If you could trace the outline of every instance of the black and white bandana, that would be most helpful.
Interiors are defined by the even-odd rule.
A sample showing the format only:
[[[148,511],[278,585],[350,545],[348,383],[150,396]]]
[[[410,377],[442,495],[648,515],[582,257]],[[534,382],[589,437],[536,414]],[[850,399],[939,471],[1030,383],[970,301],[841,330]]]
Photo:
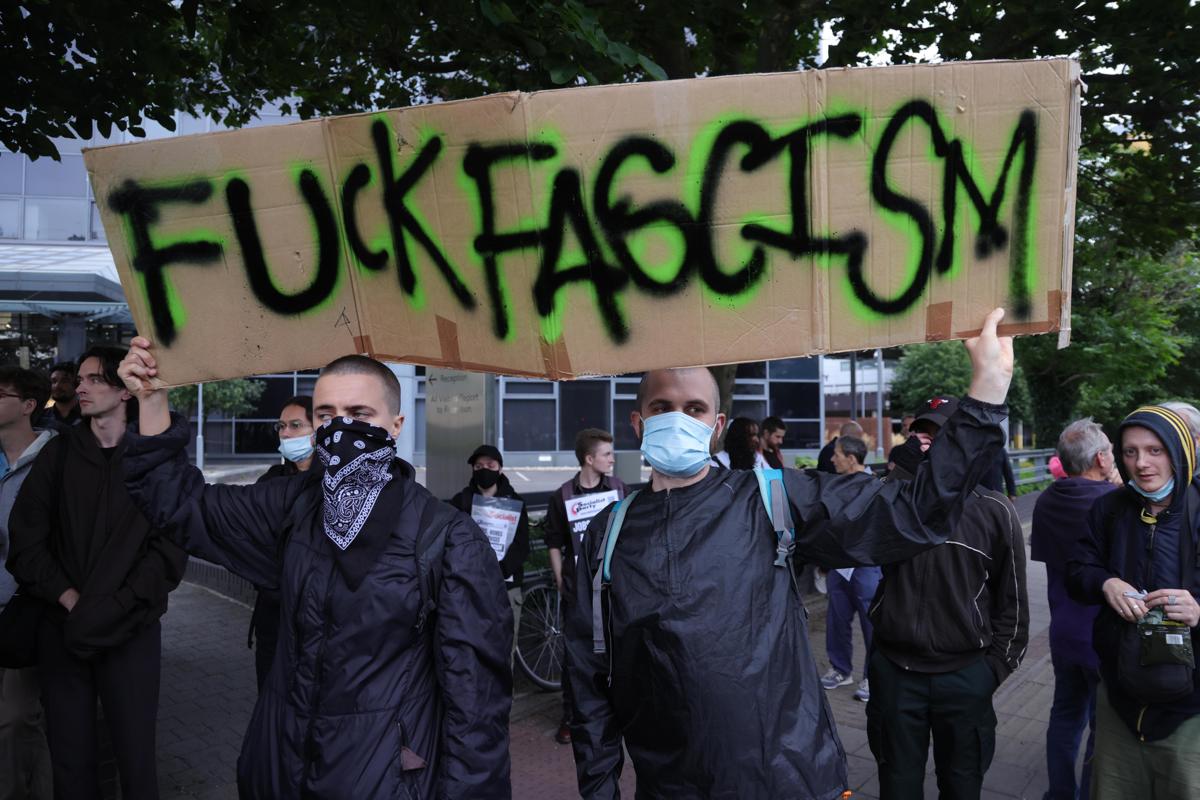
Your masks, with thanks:
[[[370,516],[381,493],[392,477],[388,469],[395,456],[395,440],[383,428],[345,417],[336,417],[323,424],[316,433],[318,456],[325,467],[322,483],[324,497],[323,520],[325,533],[340,550],[345,551],[360,532]]]

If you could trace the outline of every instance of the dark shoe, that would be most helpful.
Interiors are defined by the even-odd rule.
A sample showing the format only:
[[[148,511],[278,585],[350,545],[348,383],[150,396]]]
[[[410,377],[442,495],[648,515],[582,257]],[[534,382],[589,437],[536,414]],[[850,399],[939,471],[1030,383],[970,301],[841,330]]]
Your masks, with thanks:
[[[562,724],[554,736],[556,742],[563,745],[570,744],[572,740],[569,727],[565,724]]]

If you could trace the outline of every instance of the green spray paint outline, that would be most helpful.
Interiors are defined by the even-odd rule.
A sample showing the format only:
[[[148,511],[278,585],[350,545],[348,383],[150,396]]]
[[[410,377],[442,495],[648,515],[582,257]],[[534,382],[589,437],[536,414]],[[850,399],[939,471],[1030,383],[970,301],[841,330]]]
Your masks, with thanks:
[[[347,237],[346,223],[339,190],[338,203],[338,217],[341,222],[343,245],[356,267],[356,272],[363,277],[378,277],[387,272],[386,266],[393,256],[390,245],[391,235],[386,219],[386,211],[381,194],[379,201],[380,208],[384,208],[385,220],[381,227],[370,240],[365,242],[367,249],[377,252],[381,250],[386,253],[387,259],[382,269],[374,270],[365,265],[350,246]],[[338,187],[344,187],[351,172],[360,165],[365,166],[368,172],[368,180],[359,190],[355,197],[356,201],[378,185],[376,170],[364,160],[356,163],[342,175]]]
[[[685,268],[686,248],[686,238],[676,225],[662,221],[625,234],[625,245],[644,273],[659,283],[669,283],[677,278],[681,270]],[[613,193],[630,173],[646,173],[652,176],[669,179],[676,170],[678,159],[673,160],[672,164],[663,174],[653,170],[645,157],[639,155],[635,158],[626,158],[612,175],[609,196],[604,199],[611,207]],[[649,265],[644,260],[650,243],[645,240],[660,236],[666,252],[666,263]],[[611,249],[606,236],[599,236],[598,240],[606,251]],[[586,191],[587,197],[594,197],[594,177]],[[670,269],[672,258],[677,262],[671,274],[661,274],[660,270]],[[608,253],[616,263],[615,254]],[[598,175],[598,168],[592,175]]]
[[[1025,248],[1026,259],[1021,268],[1020,280],[1024,283],[1027,295],[1031,303],[1038,273],[1031,267],[1037,260],[1037,190],[1041,174],[1035,163],[1035,169],[1029,185],[1029,201]],[[986,183],[979,177],[982,169],[977,172],[978,158],[972,145],[964,138],[959,138],[964,165],[984,195],[994,194],[1000,184],[999,174],[992,176],[994,180]],[[1019,159],[1015,157],[1006,179],[1010,186],[1019,185],[1020,175],[1032,148],[1036,157],[1036,148],[1025,142],[1019,148]],[[955,248],[951,268],[946,274],[946,278],[957,277],[963,263],[963,254],[974,246],[971,237],[963,236]],[[961,180],[956,182],[956,190],[965,201],[956,203],[956,221],[959,213],[968,213],[963,206],[973,211],[977,229],[982,227],[982,217],[969,198],[964,198],[965,192]],[[1016,203],[1017,191],[1006,191],[1005,196],[997,210],[997,221],[1003,219]],[[1009,227],[1010,240],[1007,246],[1009,278],[1008,289],[1012,284],[1013,237],[1015,225]],[[1020,123],[1019,118],[1011,127],[1007,142],[1011,144],[1015,139]],[[991,192],[985,192],[983,186],[991,185]],[[997,174],[1003,166],[1002,162],[997,168]]]
[[[326,193],[319,167],[314,162],[297,160],[289,163],[288,168],[294,186],[298,193],[301,173],[305,170],[310,171],[330,203],[330,209],[336,222],[341,220],[336,210],[336,194]],[[345,272],[340,254],[336,260],[338,265],[335,282],[326,297],[313,306],[298,313],[288,316],[301,317],[316,316],[335,304],[335,300],[339,297]],[[310,228],[310,238],[319,248],[321,242],[311,208],[306,215]],[[276,283],[268,264],[266,276],[276,291],[285,294]],[[344,226],[339,224],[338,247],[346,247],[343,234]],[[315,270],[319,260],[318,256],[313,265]],[[267,256],[264,252],[264,263]]]
[[[458,167],[453,177],[460,190],[467,199],[469,208],[474,220],[474,229],[479,236],[483,230],[483,214],[478,184],[465,172],[465,159],[459,159]],[[497,288],[500,296],[501,309],[510,323],[504,337],[498,340],[508,345],[515,341],[518,328],[515,321],[506,271],[501,268],[501,258],[516,254],[510,251],[496,257]],[[552,158],[535,162],[527,155],[509,158],[494,163],[505,163],[524,162],[526,166],[525,173],[530,176],[531,208],[535,206],[532,175],[533,167],[559,163],[562,159],[562,137],[558,134],[554,143],[535,138],[525,140],[527,148],[535,144],[551,144],[555,149],[555,154]],[[499,233],[525,232],[540,230],[535,210],[528,214],[517,213],[517,228]],[[478,271],[484,272],[485,266],[473,244],[470,248],[470,257]],[[550,187],[557,172],[557,168],[551,171]],[[534,253],[539,253],[541,249],[535,249]],[[493,330],[492,337],[496,338]]]
[[[199,241],[198,234],[207,237],[202,240],[214,242],[220,246],[222,262],[228,250],[228,238],[207,227],[193,228],[185,233],[163,234],[148,226],[147,233],[152,249],[159,250],[178,244]],[[162,277],[169,315],[177,336],[186,326],[189,316],[178,291],[163,269]],[[207,202],[212,202],[216,194],[217,182],[206,176],[192,176],[185,178],[174,178],[139,182],[140,187],[152,189],[168,189],[189,183],[206,182],[213,186],[214,192]],[[128,214],[121,213],[120,219],[127,250],[131,254],[138,252]],[[129,264],[147,308],[152,306],[146,285],[144,273],[133,265],[131,257]]]
[[[772,138],[776,138],[780,131],[793,130],[798,126],[785,126],[782,122],[772,126],[756,120],[755,115],[742,112],[727,111],[711,119],[699,127],[690,142],[680,195],[695,221],[699,219],[703,181],[716,139],[727,126],[738,121],[751,122],[764,128]],[[730,254],[742,268],[753,254],[755,248],[762,247],[764,251],[764,273],[758,283],[735,295],[730,295],[715,291],[702,279],[698,280],[702,294],[707,302],[733,311],[750,304],[769,282],[771,271],[776,267],[774,250],[761,244],[744,239],[739,232],[748,224],[758,224],[775,231],[766,221],[781,215],[750,211],[725,226],[738,229]],[[731,149],[726,160],[732,163],[737,159]]]
[[[560,130],[547,126],[537,131],[535,137],[530,139],[530,143],[549,144],[555,148],[554,157],[536,163],[547,170],[545,187],[541,197],[545,208],[538,209],[537,195],[531,196],[531,207],[534,218],[544,220],[543,229],[549,229],[549,214],[554,184],[566,155],[565,138]],[[587,292],[594,308],[600,311],[602,307],[595,283],[589,281],[582,287],[576,284],[560,287],[554,294],[553,308],[547,316],[539,316],[539,327],[541,338],[549,344],[554,344],[562,337],[564,330],[564,306],[569,306],[569,292],[573,289],[582,288]],[[582,168],[577,168],[580,173],[580,190],[586,224],[593,227],[592,233],[606,263],[615,264],[615,259],[608,247],[606,238],[594,229],[595,211],[589,200],[593,183],[584,179]],[[557,272],[559,265],[572,259],[582,260],[583,255],[576,236],[572,235],[564,239],[557,263],[553,265],[553,272]],[[627,318],[621,293],[613,293],[613,303],[621,318]],[[531,177],[531,194],[534,183]]]
[[[423,287],[422,273],[417,270],[418,261],[409,247],[406,238],[399,243],[393,242],[397,249],[402,245],[413,271],[414,279],[413,292],[411,296],[401,288],[401,292],[412,311],[423,311],[427,304],[427,297]],[[445,257],[451,271],[459,282],[470,289],[471,284],[464,280],[460,270],[451,260],[448,252],[440,240],[436,228],[431,225],[420,204],[409,204],[407,208],[419,226],[424,229],[433,243]],[[409,167],[412,161],[431,139],[446,136],[443,132],[426,123],[417,129],[418,139],[416,145],[412,145],[412,157],[404,166]],[[371,116],[371,125],[380,120],[385,126],[389,143],[399,144],[386,112]],[[405,170],[398,167],[398,149],[394,147],[388,150],[393,175],[398,175]],[[440,154],[430,165],[428,177],[432,178],[432,174],[444,154]],[[419,261],[425,272],[433,265],[427,255]],[[389,254],[394,260],[398,271],[399,255],[388,247]],[[480,229],[478,224],[482,219],[477,219],[476,231]],[[391,238],[390,226],[387,236]],[[461,161],[457,172],[461,171]]]
[[[907,244],[908,258],[904,278],[900,286],[909,286],[919,271],[922,238],[914,220],[908,215],[882,208],[875,201],[871,193],[873,158],[878,149],[880,135],[887,124],[881,125],[881,120],[870,115],[865,106],[856,111],[862,120],[860,134],[867,146],[870,158],[866,161],[866,195],[869,211],[902,236]],[[847,268],[839,282],[847,301],[847,306],[853,316],[864,323],[873,324],[909,315],[921,307],[915,302],[910,308],[897,314],[886,314],[870,308],[855,294]],[[918,119],[912,118],[904,125],[919,124],[928,135],[925,149],[927,160],[932,164],[945,161],[935,154],[932,132]],[[909,97],[895,105],[883,118],[889,123],[900,109],[914,98]],[[930,282],[922,291],[922,298],[930,290],[937,267],[931,262]],[[930,213],[936,236],[945,232],[939,230],[937,214],[931,208]],[[866,282],[866,267],[870,245],[869,241],[864,252],[863,278]],[[935,259],[939,238],[932,243],[932,258]]]

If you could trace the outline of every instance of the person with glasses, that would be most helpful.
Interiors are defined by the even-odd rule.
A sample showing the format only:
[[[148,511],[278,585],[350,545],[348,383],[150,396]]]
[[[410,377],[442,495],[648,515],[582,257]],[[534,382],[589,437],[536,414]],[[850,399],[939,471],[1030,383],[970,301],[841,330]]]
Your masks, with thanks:
[[[279,439],[279,451],[284,460],[268,469],[256,482],[260,483],[272,479],[289,477],[307,471],[313,462],[314,454],[312,414],[312,397],[301,394],[286,401],[274,426]],[[255,650],[255,664],[257,684],[260,691],[271,668],[278,640],[281,610],[279,592],[274,589],[256,587],[257,593],[246,644]]]
[[[34,423],[51,393],[50,381],[41,373],[11,365],[0,366],[0,610],[6,606],[18,589],[16,582],[3,565],[9,549],[9,516],[17,495],[38,454],[57,433],[53,430],[35,430]],[[29,800],[50,800],[52,793],[50,762],[40,695],[40,685],[35,666],[19,669],[0,669],[0,798],[25,798]]]
[[[50,439],[34,462],[16,498],[9,521],[10,545],[7,568],[25,590],[47,604],[38,630],[38,664],[55,792],[58,797],[100,797],[97,702],[101,703],[120,777],[122,798],[158,798],[156,728],[161,668],[161,617],[167,611],[168,594],[178,586],[186,569],[187,554],[165,531],[136,507],[123,479],[127,453],[137,425],[127,422],[136,401],[116,372],[126,350],[97,345],[80,358],[78,396],[84,422]]]

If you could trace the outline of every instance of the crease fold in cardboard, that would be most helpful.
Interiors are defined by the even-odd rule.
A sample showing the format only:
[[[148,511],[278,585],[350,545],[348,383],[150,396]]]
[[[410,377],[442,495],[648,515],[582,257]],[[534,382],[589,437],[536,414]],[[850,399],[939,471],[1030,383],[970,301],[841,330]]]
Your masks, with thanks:
[[[997,304],[1008,309],[1005,330],[1022,334],[1055,333],[1068,342],[1080,96],[1083,89],[1078,63],[1067,58],[827,70],[500,94],[471,100],[86,150],[84,154],[108,238],[138,331],[156,341],[164,385],[315,367],[352,351],[432,366],[561,380],[663,367],[754,361],[963,337]]]

